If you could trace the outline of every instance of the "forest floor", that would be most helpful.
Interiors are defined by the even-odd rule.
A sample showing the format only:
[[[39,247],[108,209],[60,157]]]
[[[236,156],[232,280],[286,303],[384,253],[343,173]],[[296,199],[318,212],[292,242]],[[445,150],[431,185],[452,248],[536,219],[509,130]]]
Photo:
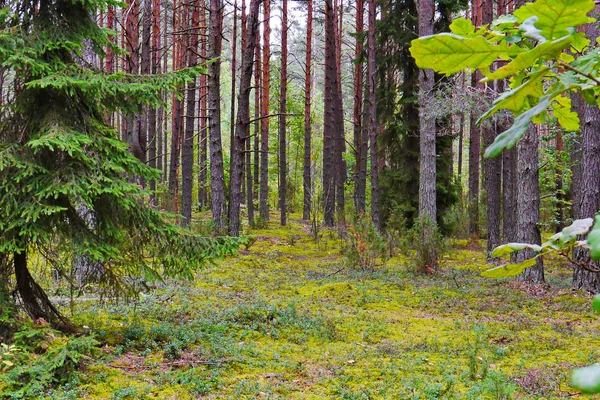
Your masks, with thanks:
[[[453,241],[439,273],[430,277],[411,272],[407,260],[398,255],[374,273],[365,274],[341,268],[340,242],[335,232],[329,232],[316,244],[305,225],[294,218],[285,229],[271,222],[268,229],[250,231],[258,240],[248,249],[200,272],[193,283],[173,282],[151,294],[143,295],[133,304],[102,304],[96,301],[77,302],[75,322],[89,327],[101,345],[100,352],[81,369],[76,380],[45,393],[52,399],[369,399],[545,399],[578,397],[577,391],[568,384],[571,369],[600,360],[600,319],[591,309],[589,295],[569,290],[570,273],[555,260],[548,263],[549,286],[529,287],[510,280],[490,280],[478,276],[487,267],[483,250],[464,241]]]

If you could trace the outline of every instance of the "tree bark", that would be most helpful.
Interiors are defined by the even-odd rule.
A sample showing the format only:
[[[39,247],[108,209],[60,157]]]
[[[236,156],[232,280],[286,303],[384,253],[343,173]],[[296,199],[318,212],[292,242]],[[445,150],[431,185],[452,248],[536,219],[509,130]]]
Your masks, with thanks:
[[[304,151],[303,174],[303,220],[310,220],[312,201],[312,192],[313,190],[311,172],[311,137],[312,133],[311,124],[311,80],[312,46],[313,5],[312,0],[307,0],[307,26],[306,49],[305,74],[305,95],[304,118]]]
[[[355,187],[354,196],[355,208],[358,213],[363,213],[366,208],[366,187],[368,139],[363,133],[362,124],[363,84],[364,80],[362,56],[363,50],[364,10],[364,0],[356,0],[356,30],[354,72],[354,105],[353,114],[354,136],[355,162],[355,169],[354,173]]]
[[[198,200],[200,208],[203,209],[208,205],[208,185],[207,181],[208,159],[208,152],[207,109],[207,96],[208,92],[207,87],[207,75],[200,75],[199,113],[200,118],[199,123],[198,147],[199,157],[198,192]],[[203,63],[207,58],[206,17],[205,0],[200,0],[199,4],[200,10],[200,36],[202,39],[200,42],[200,56]]]
[[[261,67],[261,57],[260,36],[260,32],[257,32],[256,39],[255,54],[254,89],[254,120],[255,118],[254,126],[253,157],[254,161],[253,166],[253,184],[254,188],[252,192],[251,202],[253,211],[251,216],[249,212],[249,222],[252,226],[254,223],[254,200],[258,198],[260,186],[260,150],[259,152],[261,135],[260,119],[261,111],[261,78],[262,74]]]
[[[337,67],[336,56],[335,21],[332,0],[325,0],[325,69],[324,76],[325,80],[324,95],[324,121],[323,154],[323,190],[325,204],[324,205],[324,225],[330,227],[334,225],[335,199],[334,170],[335,124],[334,118],[335,113],[336,79]]]
[[[261,144],[260,175],[260,216],[265,221],[269,221],[268,194],[269,189],[268,184],[268,157],[269,117],[268,119],[269,112],[270,96],[269,92],[270,88],[270,0],[263,0],[264,11],[263,30],[263,58],[262,71],[263,75],[262,82],[262,94],[261,105],[262,109],[261,116]]]
[[[224,173],[221,138],[220,79],[220,70],[221,64],[220,60],[222,45],[223,8],[221,0],[210,0],[210,18],[208,42],[208,59],[217,59],[208,66],[208,86],[207,103],[209,111],[210,158],[211,177],[212,211],[213,219],[218,230],[222,231],[224,227],[225,199]]]
[[[150,168],[162,168],[162,131],[161,127],[162,117],[162,110],[157,111],[156,107],[150,107],[148,113],[148,155]],[[151,14],[150,18],[151,30],[151,52],[150,56],[151,70],[152,74],[160,73],[160,56],[159,52],[161,51],[160,24],[161,7],[160,0],[152,0],[152,4],[149,0],[145,0],[145,3],[151,4],[150,9]],[[156,205],[155,193],[156,187],[156,182],[154,179],[149,182],[151,193],[151,204]],[[146,6],[143,10],[147,11]]]
[[[381,225],[379,203],[379,162],[378,139],[379,128],[377,118],[376,75],[376,38],[375,34],[376,24],[376,0],[369,0],[368,7],[368,34],[367,43],[368,49],[367,72],[367,101],[365,105],[365,117],[366,133],[363,137],[363,141],[369,140],[370,144],[371,178],[371,215],[373,224],[380,229]]]
[[[426,218],[434,222],[436,221],[436,152],[435,148],[436,134],[435,119],[428,115],[426,110],[433,96],[434,80],[434,74],[432,70],[425,70],[421,69],[419,75],[420,133],[420,163],[419,186],[419,216],[421,219]],[[435,8],[435,4],[433,0],[421,0],[419,4],[419,36],[427,36],[433,34],[433,23]]]
[[[243,164],[245,143],[249,125],[250,95],[253,72],[253,67],[254,53],[258,28],[258,13],[260,0],[251,0],[247,23],[248,33],[246,42],[243,50],[237,115],[236,119],[235,134],[232,144],[232,157],[231,161],[232,167],[232,173],[230,179],[230,192],[229,233],[234,236],[239,236],[240,226],[240,213],[241,191],[243,176]]]
[[[76,327],[53,306],[43,289],[37,284],[31,275],[27,263],[27,250],[22,252],[13,254],[13,260],[17,289],[23,305],[25,312],[35,321],[42,319],[50,324],[53,328],[70,333],[77,333]]]
[[[287,73],[288,51],[287,37],[288,25],[288,21],[287,0],[282,0],[282,25],[281,48],[281,70],[280,79],[279,136],[279,196],[280,222],[282,226],[285,226],[287,221],[286,193],[287,187],[287,139],[286,135],[287,123]]]
[[[192,205],[194,153],[194,141],[196,120],[195,116],[196,96],[196,81],[189,83],[187,88],[186,111],[186,121],[185,134],[182,149],[182,225],[186,227],[190,224],[192,216]],[[194,4],[190,5],[191,11],[191,26],[189,31],[186,51],[187,53],[187,66],[192,67],[196,66],[198,61],[198,51],[199,35],[198,28],[200,20],[200,10],[198,6]]]
[[[487,206],[487,258],[491,260],[491,254],[492,250],[501,244],[501,185],[502,163],[502,157],[484,159],[483,165],[484,175],[484,184],[486,192]],[[499,133],[501,126],[496,123],[488,123],[481,128],[484,145],[486,148],[492,144]],[[494,4],[492,0],[485,0],[482,5],[483,17],[482,25],[491,24],[493,17]],[[498,90],[503,89],[503,84],[499,81]],[[490,88],[485,85],[485,89],[486,95]]]
[[[343,101],[341,79],[341,51],[343,24],[343,8],[342,4],[335,0],[334,14],[335,62],[335,72],[333,78],[335,78],[333,104],[333,126],[334,144],[333,155],[336,213],[338,223],[345,224],[345,186],[347,179],[347,169],[344,154],[346,150],[346,146],[344,124]]]
[[[538,165],[538,150],[539,142],[538,133],[535,125],[531,123],[525,135],[517,145],[517,171],[518,175],[517,192],[517,241],[541,245],[541,236],[539,228],[539,211],[540,201]],[[544,283],[544,271],[542,258],[538,256],[536,265],[525,270],[517,279],[532,284],[539,284]],[[521,262],[535,256],[533,250],[527,249],[516,254],[516,262]]]

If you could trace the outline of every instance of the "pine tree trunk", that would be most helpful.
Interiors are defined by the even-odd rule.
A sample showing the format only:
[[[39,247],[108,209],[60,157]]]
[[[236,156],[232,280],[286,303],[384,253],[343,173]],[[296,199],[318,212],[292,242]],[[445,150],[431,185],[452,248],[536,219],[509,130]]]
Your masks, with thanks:
[[[146,71],[145,63],[148,62],[147,73],[156,74],[159,61],[158,57],[158,53],[160,46],[156,41],[160,38],[159,18],[160,14],[160,1],[156,0],[144,0],[144,25],[142,45],[142,71]],[[149,107],[147,113],[148,147],[148,163],[151,168],[157,168],[157,127],[156,122],[157,112],[155,107]],[[156,188],[156,183],[154,179],[149,182],[151,193],[151,204],[155,205],[155,197],[154,192]],[[146,31],[146,24],[148,25]]]
[[[323,145],[323,180],[324,210],[324,225],[330,227],[334,225],[335,199],[334,170],[335,122],[335,106],[336,86],[336,47],[334,10],[333,9],[332,0],[325,0],[325,69],[324,76],[325,80],[324,95],[324,122]]]
[[[181,118],[182,112],[182,100],[174,93],[172,94],[171,117],[171,151],[169,169],[169,191],[173,198],[172,210],[178,213],[179,207],[178,202],[179,170],[181,150],[182,134]],[[181,34],[173,35],[173,48],[172,61],[173,71],[179,70],[183,65],[181,62],[181,54],[183,50]],[[181,1],[174,0],[173,9],[173,32],[180,33],[182,26],[182,6]]]
[[[198,187],[198,200],[200,208],[203,209],[208,205],[208,190],[207,177],[208,161],[207,152],[208,142],[207,119],[207,75],[200,75],[200,82],[199,115],[199,133],[198,137],[199,145],[199,164]],[[200,53],[201,61],[205,62],[207,58],[206,19],[205,0],[200,0],[199,4],[200,10],[200,37],[202,38],[200,42]]]
[[[253,73],[253,67],[254,53],[258,28],[258,12],[260,4],[260,0],[251,0],[247,22],[248,33],[246,42],[242,52],[240,86],[234,139],[232,143],[231,155],[232,173],[230,179],[230,186],[229,233],[234,236],[239,236],[240,226],[240,217],[241,189],[243,177],[243,170],[244,150],[249,124],[250,98],[251,84]]]
[[[249,225],[253,227],[254,221],[254,205],[253,198],[254,194],[252,168],[252,141],[250,133],[250,123],[247,123],[244,145],[245,172],[247,213]],[[253,89],[255,106],[255,114],[259,107],[259,103],[257,103],[258,95],[259,94],[256,77],[256,71],[260,68],[256,59],[259,33],[260,22],[258,22],[254,48],[254,59],[253,63],[254,71],[254,85]],[[246,6],[245,1],[242,1],[242,49],[245,48],[247,37],[247,23]],[[248,119],[250,120],[250,105],[249,107]],[[257,11],[257,20],[259,17],[259,11]],[[260,2],[258,7],[260,10]]]
[[[234,153],[235,129],[235,105],[236,91],[237,69],[237,5],[237,1],[234,0],[233,9],[233,30],[231,44],[232,59],[231,64],[231,96],[230,119],[230,168],[229,166],[230,183],[234,172],[233,170],[234,166],[233,160],[234,156],[233,151]]]
[[[303,220],[309,220],[311,212],[313,188],[312,184],[311,163],[311,137],[312,133],[311,124],[311,74],[312,52],[312,39],[313,9],[312,0],[307,0],[307,26],[306,49],[305,76],[305,96],[304,119],[304,151],[303,174]]]
[[[194,165],[194,138],[195,134],[194,130],[196,120],[195,116],[196,96],[196,81],[188,83],[186,105],[186,121],[185,134],[182,149],[182,213],[183,217],[182,226],[189,226],[192,216],[193,167]],[[191,5],[191,26],[188,33],[187,54],[187,63],[188,67],[193,67],[197,65],[199,36],[198,28],[200,19],[200,11],[199,7],[195,5]]]
[[[344,154],[346,150],[342,91],[341,78],[341,52],[343,21],[343,8],[341,3],[336,0],[336,6],[334,7],[335,45],[335,71],[334,76],[335,82],[334,86],[335,90],[334,96],[333,123],[334,146],[333,155],[336,213],[338,223],[345,224],[345,186],[347,179],[347,169]]]
[[[597,105],[590,105],[580,100],[581,146],[580,178],[577,189],[574,193],[575,198],[574,207],[576,214],[574,214],[575,219],[589,218],[594,216],[600,206],[600,110]],[[575,265],[573,272],[573,288],[584,290],[594,293],[600,293],[600,274],[585,270]],[[574,259],[580,263],[591,263],[589,250],[579,247],[574,250]],[[586,37],[594,43],[600,35],[600,31],[595,25],[591,24],[586,27]],[[597,18],[600,11],[600,7],[598,4],[592,17]]]
[[[364,140],[362,125],[363,83],[364,79],[362,58],[363,48],[364,14],[364,0],[356,0],[356,30],[354,70],[354,102],[353,117],[354,133],[355,167],[354,175],[355,185],[354,199],[356,212],[363,213],[366,208],[366,186],[367,164],[367,149],[368,141]]]
[[[483,165],[484,177],[484,185],[486,193],[487,205],[487,258],[491,260],[491,254],[492,250],[501,244],[501,187],[502,157],[484,159]],[[496,123],[488,123],[484,123],[482,130],[483,143],[485,148],[491,145],[494,141],[499,132],[501,126]],[[494,3],[490,0],[485,0],[482,5],[483,25],[490,24],[493,18]],[[489,89],[487,86],[485,89],[486,95]],[[497,87],[502,87],[502,84]]]
[[[224,173],[221,138],[220,81],[220,68],[221,64],[220,60],[216,60],[208,65],[208,86],[207,103],[209,115],[210,155],[212,207],[212,214],[214,222],[219,230],[223,230],[224,226],[225,200]],[[222,40],[221,36],[223,23],[223,8],[221,0],[210,0],[210,18],[208,42],[208,59],[220,59],[222,47]]]
[[[376,0],[369,0],[368,7],[368,30],[369,28],[367,43],[368,49],[367,72],[367,90],[364,122],[366,126],[366,134],[363,135],[363,141],[369,140],[370,144],[371,178],[371,214],[372,220],[375,226],[380,228],[381,224],[379,206],[379,164],[378,135],[379,129],[377,121],[376,76],[376,39],[375,35],[376,23]],[[365,164],[366,162],[366,152],[365,154]]]
[[[254,140],[253,155],[254,161],[253,178],[254,190],[252,194],[252,202],[254,205],[254,200],[258,198],[260,186],[260,143],[261,133],[260,126],[261,104],[261,79],[262,73],[260,38],[260,32],[257,32],[255,50],[255,61],[254,84],[255,89],[254,94],[254,99],[255,103],[254,108]],[[249,221],[252,225],[255,220],[251,220],[249,215]]]
[[[279,196],[280,222],[282,226],[286,226],[287,218],[286,196],[287,184],[287,139],[286,135],[287,123],[287,73],[288,51],[287,37],[288,25],[288,21],[287,0],[282,0],[282,20],[281,53],[280,97],[279,118],[279,169],[280,173],[279,184]]]
[[[509,150],[504,150],[502,155],[503,159],[502,164],[503,169],[502,176],[503,202],[503,242],[513,242],[517,241],[516,235],[517,215],[517,189],[516,185],[517,161],[516,147]]]
[[[541,245],[541,236],[539,228],[539,208],[540,204],[538,150],[539,142],[537,128],[531,123],[525,135],[517,144],[517,171],[518,175],[517,192],[517,241]],[[544,283],[544,271],[542,258],[538,257],[536,265],[525,270],[517,279],[532,284],[539,284]],[[516,254],[516,262],[521,262],[535,256],[533,250],[527,249]]]
[[[262,109],[261,116],[261,141],[260,178],[260,216],[265,221],[269,221],[268,194],[269,189],[268,184],[268,158],[269,120],[268,116],[269,114],[270,94],[269,95],[270,86],[270,0],[263,0],[264,10],[263,22],[264,26],[263,35],[263,58],[262,71],[263,75],[262,80],[262,94],[261,105]]]
[[[434,222],[436,221],[436,153],[435,148],[436,134],[435,119],[427,114],[427,109],[433,96],[434,80],[434,74],[432,70],[421,70],[419,76],[420,131],[420,164],[419,187],[419,217],[428,219]],[[427,36],[433,34],[433,21],[435,9],[435,3],[431,0],[421,0],[419,4],[419,36]]]

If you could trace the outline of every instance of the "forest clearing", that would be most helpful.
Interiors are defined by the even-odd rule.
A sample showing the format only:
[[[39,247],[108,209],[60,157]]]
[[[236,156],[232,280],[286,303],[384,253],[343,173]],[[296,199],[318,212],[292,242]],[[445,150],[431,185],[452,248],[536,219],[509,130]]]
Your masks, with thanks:
[[[600,2],[587,0],[0,0],[0,399],[566,399],[600,395]]]
[[[571,398],[578,392],[569,385],[570,370],[599,358],[599,321],[589,306],[591,296],[570,290],[569,271],[551,261],[547,278],[551,286],[529,286],[505,280],[497,281],[478,276],[486,268],[484,251],[464,241],[455,241],[441,263],[441,271],[433,277],[417,274],[403,256],[395,256],[371,274],[337,267],[344,264],[336,231],[325,231],[317,244],[309,233],[307,226],[292,214],[289,227],[282,228],[273,223],[267,229],[250,232],[258,239],[248,250],[204,270],[193,283],[169,282],[130,304],[77,300],[75,323],[90,327],[101,345],[72,378],[44,395],[48,398],[65,399],[245,399],[258,398],[281,399],[433,399],[498,399]],[[64,336],[41,339],[45,329],[33,326],[27,332],[51,348],[65,346]]]

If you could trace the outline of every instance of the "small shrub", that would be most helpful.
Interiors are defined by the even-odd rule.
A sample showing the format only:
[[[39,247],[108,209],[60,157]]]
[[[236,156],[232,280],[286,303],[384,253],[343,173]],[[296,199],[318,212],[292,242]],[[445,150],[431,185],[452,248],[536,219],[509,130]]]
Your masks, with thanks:
[[[346,259],[346,265],[351,268],[366,272],[374,272],[377,266],[384,264],[389,258],[389,254],[387,242],[377,229],[368,215],[361,213],[354,218],[353,223],[348,227],[347,238],[343,246],[342,251]]]
[[[442,255],[448,251],[448,247],[446,242],[435,223],[428,218],[417,220],[414,225],[403,237],[400,241],[400,252],[407,258],[412,260],[412,267],[418,271],[430,274],[434,273],[437,269]]]
[[[258,215],[260,216],[255,217],[253,223],[252,221],[251,228],[254,229],[266,229],[268,226],[268,222],[262,215]]]

